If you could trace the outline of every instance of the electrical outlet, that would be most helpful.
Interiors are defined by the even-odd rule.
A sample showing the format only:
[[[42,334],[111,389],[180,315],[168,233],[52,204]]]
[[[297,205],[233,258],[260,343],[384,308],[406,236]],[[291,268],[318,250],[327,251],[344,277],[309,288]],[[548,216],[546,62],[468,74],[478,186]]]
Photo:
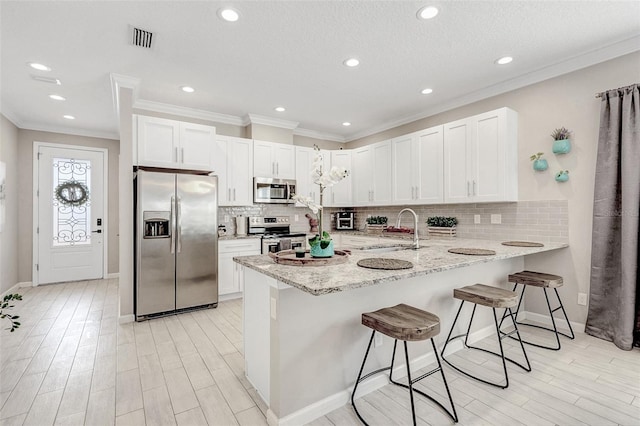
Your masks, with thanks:
[[[374,340],[374,347],[378,347],[383,345],[383,339],[382,335],[378,333],[375,337]]]
[[[294,221],[297,222],[299,221],[299,216],[300,215],[296,214],[294,216]]]
[[[501,224],[501,214],[491,214],[491,224]]]
[[[477,214],[475,215],[474,216],[474,224],[481,224],[481,215]]]
[[[229,222],[229,215],[224,215],[224,222]]]
[[[586,306],[587,302],[587,294],[585,293],[578,293],[578,302],[577,300],[578,305]]]

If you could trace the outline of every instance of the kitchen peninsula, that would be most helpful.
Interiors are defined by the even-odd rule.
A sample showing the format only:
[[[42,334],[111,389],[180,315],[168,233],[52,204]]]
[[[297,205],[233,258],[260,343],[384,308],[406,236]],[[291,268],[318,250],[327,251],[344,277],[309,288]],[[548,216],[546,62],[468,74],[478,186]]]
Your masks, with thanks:
[[[270,424],[304,424],[346,403],[366,348],[369,330],[359,324],[362,313],[401,303],[406,303],[440,316],[442,331],[449,328],[458,306],[452,295],[454,288],[479,283],[507,288],[507,275],[524,269],[524,256],[567,247],[564,243],[548,243],[541,247],[520,247],[504,246],[498,241],[456,238],[421,240],[419,250],[408,249],[384,252],[376,252],[354,249],[347,263],[332,266],[302,267],[277,264],[267,255],[238,257],[233,260],[241,265],[244,284],[244,350],[247,376],[269,406],[267,418]],[[359,267],[356,263],[363,258],[380,257],[410,261],[415,267],[402,270],[376,270]],[[393,341],[385,336],[372,349],[366,370],[370,371],[389,362]],[[483,338],[493,331],[493,322],[488,312],[477,312],[471,338]],[[411,346],[410,355],[417,369],[432,361],[432,355],[424,341]],[[494,256],[471,256],[449,253],[447,249],[454,248],[480,248],[496,251]],[[386,378],[380,377],[363,384],[363,393],[386,384]],[[441,333],[436,339],[439,347],[445,338]]]

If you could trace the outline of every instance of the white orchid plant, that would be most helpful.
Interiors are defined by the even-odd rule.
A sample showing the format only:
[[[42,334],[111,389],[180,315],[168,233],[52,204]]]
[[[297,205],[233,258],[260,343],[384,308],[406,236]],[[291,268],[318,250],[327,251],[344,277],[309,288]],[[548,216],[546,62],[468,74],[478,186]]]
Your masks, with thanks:
[[[322,225],[323,193],[325,189],[333,186],[349,175],[347,168],[334,166],[327,172],[323,168],[323,156],[318,146],[314,145],[315,154],[311,169],[311,176],[314,183],[319,185],[320,189],[319,194],[320,194],[319,203],[315,203],[315,199],[298,194],[291,196],[293,200],[307,207],[315,214],[318,221],[318,234],[309,240],[310,247],[314,247],[319,244],[323,250],[330,245],[331,238],[328,232],[324,231]]]

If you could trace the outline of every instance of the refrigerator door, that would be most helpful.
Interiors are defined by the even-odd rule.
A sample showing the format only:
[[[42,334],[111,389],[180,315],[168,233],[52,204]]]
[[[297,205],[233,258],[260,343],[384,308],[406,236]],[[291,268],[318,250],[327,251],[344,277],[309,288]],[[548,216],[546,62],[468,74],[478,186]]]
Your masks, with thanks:
[[[176,209],[176,309],[180,309],[218,303],[217,239],[217,177],[177,174]]]
[[[138,317],[161,312],[171,311],[175,309],[175,254],[172,244],[176,236],[173,227],[175,220],[175,208],[171,201],[175,198],[175,174],[170,174],[139,171],[136,180],[137,199],[136,210],[136,313]]]

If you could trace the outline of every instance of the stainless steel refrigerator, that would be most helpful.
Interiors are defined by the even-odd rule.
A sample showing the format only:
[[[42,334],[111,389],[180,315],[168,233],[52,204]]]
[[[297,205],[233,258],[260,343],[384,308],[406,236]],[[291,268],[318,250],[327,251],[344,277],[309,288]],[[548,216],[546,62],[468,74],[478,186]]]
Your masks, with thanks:
[[[136,320],[142,320],[157,314],[164,314],[183,309],[204,306],[214,306],[218,303],[217,234],[217,177],[175,173],[164,173],[138,170],[135,179],[135,257],[135,292]]]

